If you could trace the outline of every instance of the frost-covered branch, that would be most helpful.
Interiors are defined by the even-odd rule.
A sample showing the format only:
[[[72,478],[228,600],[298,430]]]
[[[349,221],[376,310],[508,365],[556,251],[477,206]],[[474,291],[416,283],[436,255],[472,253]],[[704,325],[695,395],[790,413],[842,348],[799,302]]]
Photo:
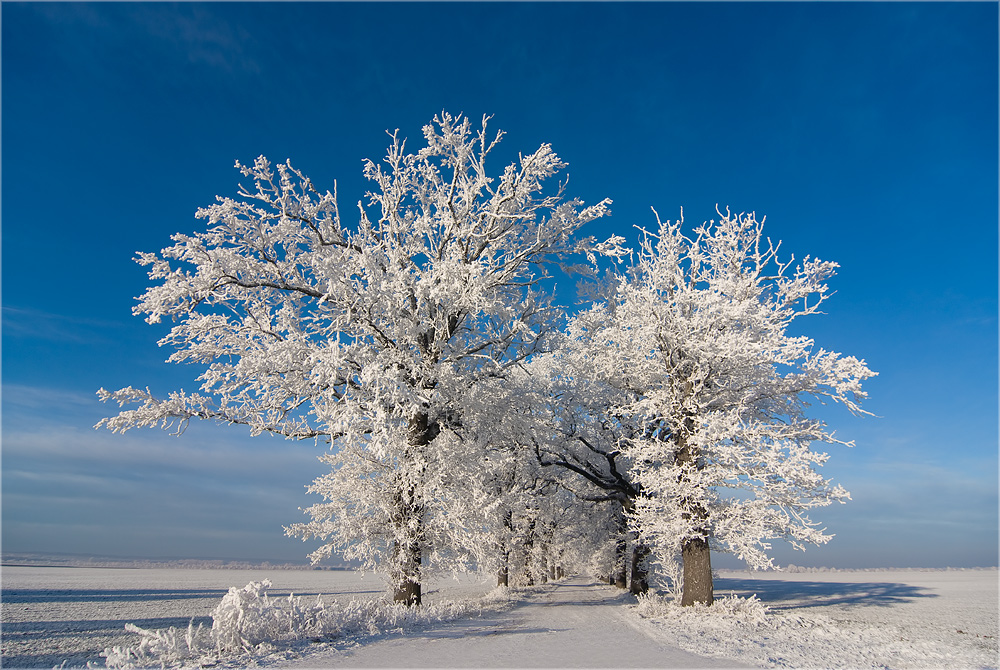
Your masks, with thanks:
[[[607,415],[633,429],[621,432],[621,452],[630,464],[629,475],[641,490],[631,520],[636,531],[655,548],[659,560],[667,564],[683,553],[687,582],[707,582],[710,589],[693,599],[711,602],[708,547],[732,552],[756,569],[769,566],[770,539],[785,539],[795,547],[826,542],[830,538],[804,511],[850,498],[848,493],[816,473],[828,456],[809,448],[815,442],[844,444],[823,423],[806,417],[810,399],[842,404],[854,414],[864,414],[862,382],[874,375],[863,360],[815,348],[812,339],[787,334],[791,322],[815,313],[831,294],[826,283],[838,265],[808,257],[798,265],[778,259],[779,246],[763,236],[763,223],[752,214],[732,215],[728,210],[685,235],[683,220],[660,222],[656,232],[643,230],[635,261],[609,283],[603,300],[577,316],[569,325],[570,348],[589,380],[607,399]],[[689,561],[700,566],[689,574]]]
[[[493,425],[504,407],[485,398],[474,408],[467,403],[477,388],[504,380],[516,366],[549,349],[561,315],[542,288],[549,266],[570,263],[571,257],[621,254],[620,237],[601,243],[577,235],[582,226],[608,213],[609,199],[590,206],[565,196],[565,183],[550,189],[546,182],[566,166],[547,143],[490,178],[486,160],[503,134],[488,134],[486,117],[476,130],[467,118],[441,113],[423,128],[424,146],[412,154],[397,130],[382,161],[363,163],[371,189],[360,202],[356,224],[343,221],[335,192],[323,191],[289,162],[274,164],[261,156],[250,165],[235,164],[247,181],[234,198],[222,197],[196,214],[207,223],[203,231],[172,236],[173,244],[156,253],[137,254],[153,285],[140,297],[134,311],[153,324],[169,317],[174,326],[160,344],[175,349],[169,360],[202,365],[198,393],[171,393],[163,400],[131,387],[99,395],[125,408],[97,425],[118,432],[134,427],[158,426],[179,431],[193,418],[247,426],[253,436],[267,431],[291,438],[327,438],[333,448],[330,473],[312,486],[326,501],[308,509],[314,521],[289,527],[292,533],[324,540],[316,558],[338,549],[377,562],[409,602],[419,602],[419,583],[426,572],[471,561],[482,545],[481,536],[469,530],[482,522],[489,500],[469,504],[467,482],[489,480],[475,459],[482,451],[477,425]]]

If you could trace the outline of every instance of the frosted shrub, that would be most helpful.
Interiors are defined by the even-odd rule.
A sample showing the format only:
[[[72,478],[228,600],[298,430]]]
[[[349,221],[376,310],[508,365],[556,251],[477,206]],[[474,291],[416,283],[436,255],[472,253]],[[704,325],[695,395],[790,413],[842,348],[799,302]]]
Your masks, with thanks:
[[[260,657],[275,650],[276,645],[290,645],[308,640],[333,639],[357,635],[374,635],[386,631],[400,631],[413,626],[436,621],[444,621],[504,608],[511,602],[511,590],[499,588],[480,598],[463,601],[445,601],[416,608],[400,604],[389,604],[380,599],[324,604],[320,596],[311,605],[301,597],[290,596],[271,600],[267,593],[271,581],[250,582],[244,588],[232,587],[213,612],[213,624],[210,630],[191,624],[183,634],[172,628],[165,630],[147,630],[131,624],[126,624],[126,630],[141,636],[137,646],[108,648],[104,652],[107,668],[176,667],[215,664],[224,659],[246,654],[251,657]]]
[[[651,593],[639,595],[636,610],[642,617],[665,619],[672,618],[689,623],[699,620],[727,620],[731,623],[740,623],[753,626],[766,623],[768,609],[755,595],[748,598],[739,597],[734,595],[715,599],[713,604],[709,606],[699,603],[689,607],[682,607],[677,599]]]
[[[319,596],[314,605],[306,605],[301,598],[290,595],[285,600],[272,602],[266,591],[272,585],[268,579],[261,582],[251,582],[241,589],[232,587],[213,612],[212,635],[220,652],[250,649],[263,642],[279,641],[288,638],[294,639],[305,636],[324,636],[335,633],[336,629],[330,627],[329,617],[324,617],[326,609]]]
[[[276,608],[271,606],[266,591],[272,584],[266,580],[262,582],[251,582],[242,589],[232,587],[213,612],[213,622],[212,631],[220,650],[232,650],[251,646],[266,639],[268,632],[274,633],[277,626]]]
[[[125,626],[126,631],[140,635],[140,643],[133,647],[114,647],[105,649],[104,654],[107,668],[130,668],[156,666],[166,667],[187,664],[204,658],[211,660],[215,646],[210,634],[200,624],[196,629],[192,621],[182,636],[173,626],[166,630],[147,630],[130,623]]]

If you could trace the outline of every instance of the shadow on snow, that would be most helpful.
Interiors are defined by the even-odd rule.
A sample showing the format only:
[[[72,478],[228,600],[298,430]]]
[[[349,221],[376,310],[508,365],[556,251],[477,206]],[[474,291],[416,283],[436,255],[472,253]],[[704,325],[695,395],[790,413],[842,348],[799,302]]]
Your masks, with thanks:
[[[122,643],[121,639],[134,637],[124,631],[124,620],[106,619],[102,620],[70,620],[19,622],[5,622],[3,626],[4,650],[2,661],[3,667],[18,668],[54,668],[65,662],[68,667],[85,666],[88,661],[103,666],[103,659],[99,656],[106,646]],[[148,629],[187,628],[192,619],[196,628],[199,624],[211,629],[213,619],[209,616],[169,617],[138,619],[128,619],[133,624]],[[87,639],[90,643],[82,647],[77,638]]]
[[[133,602],[214,598],[220,599],[228,593],[228,589],[160,589],[156,590],[144,589],[85,590],[75,589],[2,589],[2,600],[6,603],[22,603],[99,602]],[[291,594],[307,597],[345,595],[351,596],[382,593],[382,590],[351,591],[342,593],[331,591],[304,591],[268,590],[268,596],[272,599],[284,598]]]
[[[877,582],[854,583],[848,582],[824,582],[719,578],[714,581],[716,598],[732,594],[745,597],[755,595],[770,608],[780,610],[843,604],[890,606],[911,601],[917,598],[930,598],[938,596],[924,588],[899,583]]]
[[[5,610],[19,606],[29,608],[35,605],[67,603],[149,603],[184,600],[204,600],[203,615],[176,617],[143,618],[122,609],[122,619],[80,619],[28,621],[11,621],[5,615],[2,628],[3,643],[0,666],[11,668],[51,668],[65,662],[68,667],[85,666],[88,661],[101,665],[104,661],[99,655],[106,646],[135,643],[138,638],[124,630],[127,622],[146,629],[166,629],[173,627],[185,631],[190,622],[211,629],[213,621],[208,613],[227,593],[229,589],[1,589],[0,598]],[[330,591],[321,592],[325,596],[348,595],[353,597],[382,593],[382,590],[342,592]],[[271,590],[268,597],[276,601],[288,596],[289,590]],[[295,596],[316,597],[321,591],[296,592]]]

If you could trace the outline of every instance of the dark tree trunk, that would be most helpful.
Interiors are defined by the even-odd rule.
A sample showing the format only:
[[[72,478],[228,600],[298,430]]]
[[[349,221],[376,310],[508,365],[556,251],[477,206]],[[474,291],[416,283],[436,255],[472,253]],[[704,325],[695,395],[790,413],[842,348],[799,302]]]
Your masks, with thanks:
[[[619,534],[615,546],[614,563],[612,568],[611,583],[619,588],[624,589],[628,589],[628,560],[627,556],[628,544],[627,530],[624,515],[618,518],[619,530]]]
[[[714,600],[714,589],[710,556],[710,548],[706,539],[696,538],[686,542],[682,549],[683,571],[683,583],[682,606],[688,606],[697,603],[711,605]]]
[[[421,560],[420,552],[418,551],[411,553],[408,563],[415,563],[417,569],[408,573],[404,572],[397,584],[394,590],[394,601],[402,603],[408,606],[417,606],[421,605],[421,585],[418,580],[419,578],[419,567]]]
[[[409,538],[410,542],[404,543],[397,541],[393,548],[393,556],[396,572],[393,601],[404,603],[409,606],[419,606],[421,602],[420,569],[422,558],[420,546],[413,538]]]
[[[410,606],[419,606],[421,602],[420,569],[422,558],[419,544],[412,541],[405,543],[398,541],[393,545],[393,560],[395,572],[394,576],[395,580],[393,598],[395,602],[400,602]]]
[[[395,521],[397,529],[406,529],[404,538],[396,542],[393,552],[398,574],[394,591],[394,601],[404,603],[409,606],[419,606],[421,602],[421,592],[420,575],[422,559],[423,527],[423,506],[416,483],[423,472],[406,472],[396,499],[398,516]],[[439,428],[435,422],[431,422],[425,411],[412,416],[409,423],[407,453],[403,456],[404,467],[414,468],[410,456],[415,453],[422,451],[437,435]]]
[[[502,527],[502,531],[504,534],[499,543],[499,568],[497,574],[497,586],[509,587],[509,574],[510,548],[508,542],[513,527],[512,522],[512,512],[508,509],[503,516]]]
[[[633,547],[630,583],[630,592],[634,595],[646,594],[648,590],[648,568],[646,564],[646,559],[650,553],[649,548],[644,545],[638,543]]]
[[[543,539],[539,544],[539,549],[538,554],[533,562],[534,571],[539,575],[540,581],[544,585],[548,580],[548,571],[547,567],[548,559],[548,542]],[[545,527],[543,523],[540,533],[541,537],[545,538]]]
[[[611,577],[611,583],[615,586],[622,589],[628,588],[627,577],[628,570],[627,555],[627,541],[621,538],[616,545],[614,570]]]
[[[710,605],[714,602],[714,592],[707,530],[703,527],[695,529],[702,535],[685,542],[682,548],[683,580],[682,607],[698,603]],[[681,468],[679,478],[682,482],[688,477],[689,470],[699,471],[705,466],[699,459],[696,447],[688,443],[687,439],[694,431],[694,420],[689,416],[684,420],[684,427],[679,436],[676,458]],[[698,502],[685,499],[681,501],[684,518],[701,523],[707,519],[708,513]]]
[[[526,585],[531,586],[535,585],[534,564],[534,548],[535,526],[535,520],[532,518],[528,520],[528,524],[523,544],[524,544],[525,572]]]

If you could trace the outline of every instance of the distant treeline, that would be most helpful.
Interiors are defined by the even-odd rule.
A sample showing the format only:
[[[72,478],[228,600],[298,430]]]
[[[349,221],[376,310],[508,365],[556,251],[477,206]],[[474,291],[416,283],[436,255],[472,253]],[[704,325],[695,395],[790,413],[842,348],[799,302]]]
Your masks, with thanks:
[[[5,554],[2,558],[2,566],[55,567],[124,568],[141,569],[213,569],[246,570],[348,570],[353,568],[347,565],[333,565],[315,566],[307,564],[260,562],[213,559],[135,559],[108,557],[90,557],[35,554]]]
[[[927,568],[910,567],[904,568],[889,567],[873,568],[842,568],[820,567],[806,567],[790,564],[780,569],[780,571],[790,573],[822,573],[826,572],[839,573],[874,572],[941,572],[964,571],[998,570],[997,566],[973,567],[949,567]],[[720,572],[744,572],[740,569],[720,569]]]

